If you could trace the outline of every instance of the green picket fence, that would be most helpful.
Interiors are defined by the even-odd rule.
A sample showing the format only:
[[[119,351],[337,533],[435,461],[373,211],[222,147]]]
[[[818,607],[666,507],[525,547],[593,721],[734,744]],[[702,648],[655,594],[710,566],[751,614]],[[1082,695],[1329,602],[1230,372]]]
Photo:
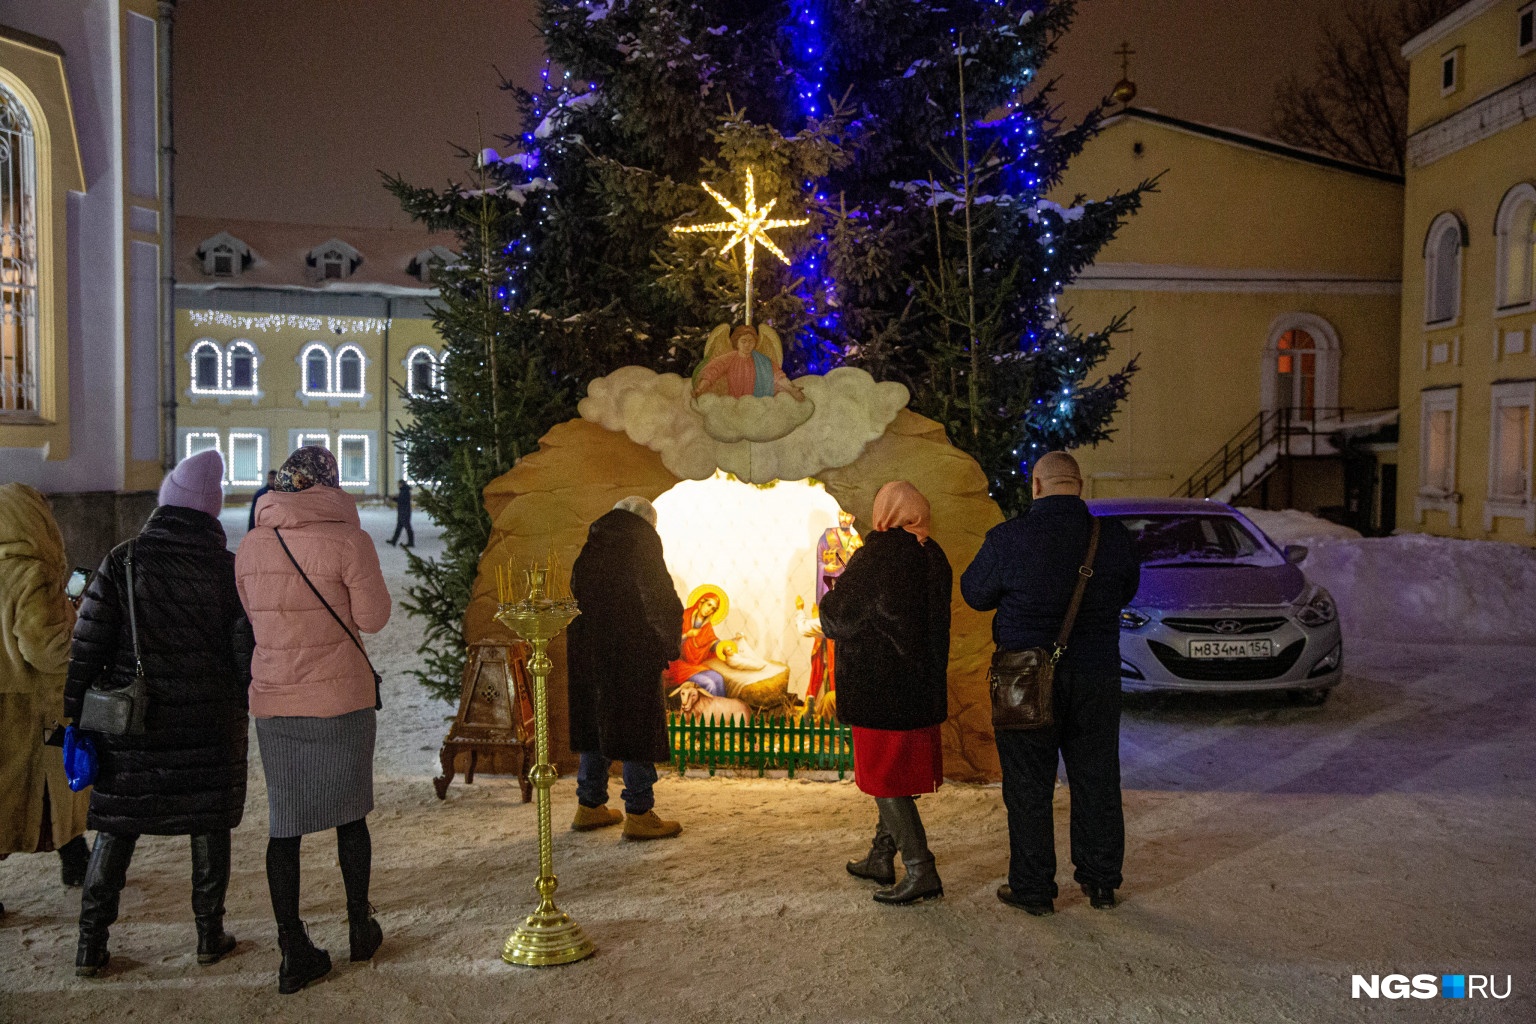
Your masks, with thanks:
[[[784,769],[792,779],[797,769],[836,771],[841,780],[853,766],[851,728],[832,720],[817,720],[807,715],[796,721],[783,716],[773,717],[689,720],[677,713],[668,713],[671,760],[681,776],[690,767],[703,767],[713,776],[717,768],[756,769],[761,777],[770,769]]]

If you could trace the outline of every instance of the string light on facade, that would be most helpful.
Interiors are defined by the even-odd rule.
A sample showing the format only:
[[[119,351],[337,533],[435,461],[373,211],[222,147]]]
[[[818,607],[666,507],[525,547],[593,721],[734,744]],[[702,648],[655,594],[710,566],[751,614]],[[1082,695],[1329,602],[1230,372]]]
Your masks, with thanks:
[[[271,332],[286,329],[293,329],[311,333],[323,332],[337,335],[356,334],[381,335],[390,329],[392,318],[317,316],[293,314],[267,314],[253,315],[233,314],[219,310],[189,310],[188,315],[193,327],[217,326],[235,330]]]

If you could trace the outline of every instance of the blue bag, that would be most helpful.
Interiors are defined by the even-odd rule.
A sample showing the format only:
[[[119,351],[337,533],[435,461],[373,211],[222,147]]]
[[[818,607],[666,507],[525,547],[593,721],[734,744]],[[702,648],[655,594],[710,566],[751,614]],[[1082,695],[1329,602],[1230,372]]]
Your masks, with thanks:
[[[64,766],[68,785],[71,791],[78,792],[91,786],[96,779],[98,771],[98,756],[93,742],[89,735],[71,725],[65,728],[63,751]]]

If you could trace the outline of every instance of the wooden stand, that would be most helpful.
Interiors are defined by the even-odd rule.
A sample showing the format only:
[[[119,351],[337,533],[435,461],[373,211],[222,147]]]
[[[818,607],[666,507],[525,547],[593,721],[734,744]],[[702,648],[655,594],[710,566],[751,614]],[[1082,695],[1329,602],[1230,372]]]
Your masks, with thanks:
[[[529,773],[534,761],[535,718],[530,680],[526,669],[527,645],[519,642],[509,643],[482,641],[470,645],[458,712],[439,753],[443,774],[433,780],[438,799],[444,799],[456,772],[456,759],[467,754],[465,782],[472,785],[481,755],[489,755],[493,771],[504,770],[516,754],[520,756],[519,778],[523,803],[532,801],[532,784]]]

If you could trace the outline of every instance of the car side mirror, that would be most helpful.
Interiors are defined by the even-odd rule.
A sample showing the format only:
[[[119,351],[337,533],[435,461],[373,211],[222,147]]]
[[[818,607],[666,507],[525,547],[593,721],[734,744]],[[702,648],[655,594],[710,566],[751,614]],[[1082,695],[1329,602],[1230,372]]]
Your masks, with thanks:
[[[1291,564],[1298,564],[1302,562],[1307,558],[1309,551],[1308,547],[1304,545],[1291,544],[1285,546],[1283,550],[1283,554],[1286,561]]]

